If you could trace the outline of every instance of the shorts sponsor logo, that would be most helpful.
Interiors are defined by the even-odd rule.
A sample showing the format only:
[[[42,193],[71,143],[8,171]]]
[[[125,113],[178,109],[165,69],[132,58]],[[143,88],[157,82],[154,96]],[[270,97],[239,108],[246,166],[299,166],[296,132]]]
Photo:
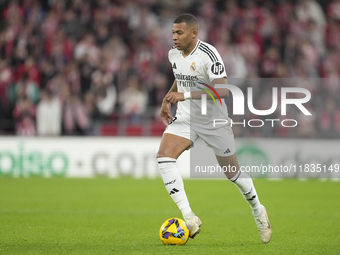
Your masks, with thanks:
[[[230,150],[228,149],[223,153],[225,154],[230,153]]]

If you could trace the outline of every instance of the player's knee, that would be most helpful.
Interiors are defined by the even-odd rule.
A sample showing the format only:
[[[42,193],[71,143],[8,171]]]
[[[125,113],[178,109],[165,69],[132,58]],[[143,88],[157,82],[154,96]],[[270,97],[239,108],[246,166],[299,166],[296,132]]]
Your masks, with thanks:
[[[166,157],[163,149],[162,151],[162,148],[160,148],[157,153],[156,158]]]
[[[170,157],[168,154],[162,151],[158,151],[156,157],[156,158],[169,157]]]
[[[225,176],[230,180],[234,180],[232,179],[237,175],[239,175],[239,170],[234,170],[236,171],[230,170],[232,171],[228,171],[224,172]]]
[[[167,149],[168,150],[160,149],[157,153],[156,158],[168,157],[171,158],[177,158],[171,150]]]

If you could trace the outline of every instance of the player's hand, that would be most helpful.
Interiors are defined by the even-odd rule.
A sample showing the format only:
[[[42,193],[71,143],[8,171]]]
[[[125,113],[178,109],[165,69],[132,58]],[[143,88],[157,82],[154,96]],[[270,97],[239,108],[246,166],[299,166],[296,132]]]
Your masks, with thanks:
[[[164,99],[161,107],[160,114],[161,119],[165,126],[169,126],[168,125],[171,121],[173,118],[171,114],[171,103]]]
[[[184,95],[184,93],[175,92],[171,92],[167,94],[165,98],[168,101],[174,104],[175,103],[177,103],[179,101],[183,101],[185,100]]]

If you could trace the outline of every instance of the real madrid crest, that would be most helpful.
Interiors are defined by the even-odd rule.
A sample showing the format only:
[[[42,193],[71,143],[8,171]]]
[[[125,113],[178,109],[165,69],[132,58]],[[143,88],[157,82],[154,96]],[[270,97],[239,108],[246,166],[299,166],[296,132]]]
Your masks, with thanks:
[[[193,73],[196,69],[196,67],[195,62],[192,62],[191,67],[190,65],[190,69]]]

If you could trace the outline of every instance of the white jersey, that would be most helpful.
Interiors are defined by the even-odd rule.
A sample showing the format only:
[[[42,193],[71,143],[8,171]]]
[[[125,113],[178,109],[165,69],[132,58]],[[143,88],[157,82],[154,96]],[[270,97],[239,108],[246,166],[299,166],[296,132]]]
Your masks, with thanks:
[[[172,66],[174,75],[177,82],[177,86],[178,92],[185,92],[200,91],[203,89],[208,90],[212,95],[216,94],[207,86],[213,86],[212,81],[216,79],[226,77],[226,71],[221,57],[217,51],[216,48],[209,44],[198,40],[197,45],[189,55],[184,58],[181,51],[173,47],[169,52],[168,56]],[[216,98],[216,105],[213,100],[207,94],[207,115],[201,115],[201,100],[187,100],[178,102],[176,116],[177,118],[192,124],[194,121],[196,125],[202,125],[206,128],[212,128],[212,124],[213,119],[229,119],[228,117],[227,108],[222,97],[221,102]]]

